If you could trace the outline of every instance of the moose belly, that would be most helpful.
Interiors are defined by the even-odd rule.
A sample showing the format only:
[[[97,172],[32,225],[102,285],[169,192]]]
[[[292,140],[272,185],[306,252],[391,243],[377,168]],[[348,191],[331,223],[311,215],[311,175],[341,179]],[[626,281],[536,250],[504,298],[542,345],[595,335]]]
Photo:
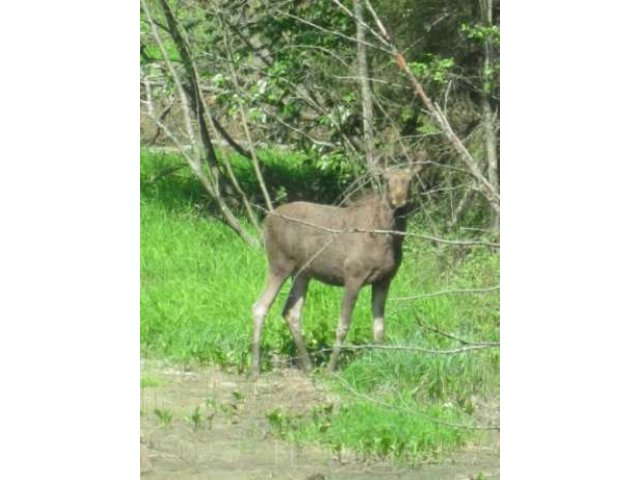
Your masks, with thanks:
[[[366,254],[341,258],[339,262],[335,257],[330,262],[321,255],[311,261],[297,267],[296,271],[327,284],[337,286],[344,286],[346,278],[354,279],[364,284],[369,284],[374,283],[385,278],[393,277],[398,269],[401,260],[390,254],[379,257],[374,262]]]

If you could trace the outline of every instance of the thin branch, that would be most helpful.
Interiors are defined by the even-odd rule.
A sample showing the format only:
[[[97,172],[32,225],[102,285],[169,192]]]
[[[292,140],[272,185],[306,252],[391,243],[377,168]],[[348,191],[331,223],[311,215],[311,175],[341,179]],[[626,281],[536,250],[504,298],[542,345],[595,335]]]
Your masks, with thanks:
[[[267,115],[278,123],[310,141],[310,142],[319,146],[327,147],[331,147],[335,148],[336,144],[322,140],[318,140],[307,133],[291,125],[280,118],[276,115],[271,114],[267,112]]]
[[[371,77],[366,77],[367,82],[383,84],[389,87],[401,88],[405,88],[405,86],[395,83],[390,82],[392,81],[384,80],[379,78]],[[334,75],[330,75],[337,80],[345,80],[361,82],[362,78],[361,76],[352,76]]]
[[[241,119],[242,126],[249,146],[249,151],[256,176],[265,201],[269,210],[273,210],[273,206],[261,171],[258,158],[256,154],[251,134],[249,130],[243,101],[241,99],[238,103]],[[232,53],[228,43],[228,37],[224,20],[218,11],[218,19],[222,27],[223,41],[227,56],[229,70],[231,74],[232,81],[237,92],[240,93],[240,87]]]
[[[300,49],[304,51],[311,50],[317,50],[324,53],[328,55],[346,67],[350,67],[350,65],[334,52],[327,48],[319,46],[314,45],[298,44],[293,45],[288,45],[284,46],[281,50],[283,51],[289,49]]]
[[[443,290],[431,293],[419,295],[402,297],[396,297],[388,299],[391,301],[407,301],[416,300],[433,297],[445,295],[458,294],[480,294],[492,292],[499,290],[501,288],[498,286],[493,286],[495,287],[481,288],[455,289]]]
[[[261,209],[266,212],[280,217],[290,221],[304,225],[330,233],[337,234],[364,233],[384,235],[394,235],[419,238],[439,243],[456,245],[469,246],[478,245],[499,248],[500,244],[492,242],[469,240],[454,240],[444,239],[429,235],[395,230],[375,229],[369,229],[357,227],[347,227],[343,229],[336,229],[319,225],[296,218],[281,214],[280,212],[274,211],[269,212],[261,206],[254,204],[254,206]]]
[[[369,25],[363,21],[362,16],[355,13],[355,8],[353,13],[346,7],[342,3],[337,0],[332,0],[338,7],[350,17],[355,20],[357,25],[359,25],[367,30],[373,35],[384,45],[388,47],[391,47],[387,40],[381,36],[373,29]]]
[[[194,165],[198,165],[198,160],[195,158],[188,152],[186,147],[178,140],[170,129],[154,115],[147,110],[146,115],[153,120],[157,127],[161,129],[169,140],[174,143],[178,151],[185,159],[192,169],[194,169]]]
[[[143,0],[141,3],[151,30],[154,39],[160,51],[167,69],[168,69],[178,92],[188,138],[191,145],[196,145],[192,123],[192,118],[189,109],[189,104],[183,88],[181,88],[181,81],[171,61],[158,32],[156,23],[151,16],[147,3]],[[149,96],[149,101],[152,101]],[[198,169],[200,168],[198,164]]]
[[[316,253],[313,255],[304,263],[293,277],[292,284],[304,270],[327,248],[337,239],[337,235],[332,235],[322,247],[318,249]]]
[[[499,348],[499,342],[488,342],[483,344],[470,344],[464,347],[446,350],[444,349],[430,349],[419,347],[395,345],[380,345],[376,344],[358,345],[341,345],[341,350],[350,350],[354,351],[365,350],[405,351],[419,352],[427,355],[440,356],[458,355],[472,351],[482,350],[492,348]],[[324,348],[314,351],[316,355],[333,351],[333,348]]]
[[[495,347],[499,346],[499,342],[489,342],[485,341],[479,342],[473,342],[459,337],[452,334],[439,329],[436,327],[428,325],[425,319],[420,314],[415,316],[418,325],[426,329],[434,332],[449,339],[454,340],[464,345],[489,346]]]
[[[225,149],[220,149],[220,156],[226,170],[228,176],[235,190],[240,196],[251,223],[256,231],[257,232],[261,232],[261,227],[253,209],[244,191],[240,185],[229,161],[228,156],[224,150]],[[218,131],[214,129],[213,133],[216,138],[216,141],[220,143],[220,135]]]
[[[310,26],[323,32],[343,38],[352,42],[358,42],[358,40],[354,38],[344,34],[340,32],[334,31],[327,29],[309,21],[302,18],[279,9],[274,9],[275,12],[293,19],[298,21],[306,25]],[[377,46],[368,42],[364,42],[364,44],[371,48],[379,50],[388,54],[394,54],[391,50]]]
[[[365,0],[368,9],[374,19],[379,31],[389,44],[391,49],[390,54],[395,56],[398,67],[405,73],[411,84],[415,92],[422,101],[430,114],[442,130],[445,136],[451,143],[457,151],[460,158],[478,183],[480,190],[487,199],[492,209],[498,214],[500,210],[500,198],[499,194],[483,174],[477,161],[469,152],[460,139],[453,130],[446,117],[438,105],[431,100],[407,64],[403,53],[396,47],[384,25],[371,5],[370,0]]]

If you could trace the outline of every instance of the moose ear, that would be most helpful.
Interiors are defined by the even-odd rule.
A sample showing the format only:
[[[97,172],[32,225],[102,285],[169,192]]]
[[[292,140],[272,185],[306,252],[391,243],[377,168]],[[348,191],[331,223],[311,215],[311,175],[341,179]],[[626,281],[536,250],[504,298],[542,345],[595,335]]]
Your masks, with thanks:
[[[424,163],[418,163],[420,164],[415,164],[411,166],[411,173],[412,175],[416,175],[421,172],[424,168]]]
[[[385,157],[381,154],[373,154],[373,174],[383,176],[386,171],[386,161]]]
[[[428,162],[429,157],[427,151],[421,151],[416,154],[412,163],[411,170],[412,174],[417,174],[424,169],[425,166]]]

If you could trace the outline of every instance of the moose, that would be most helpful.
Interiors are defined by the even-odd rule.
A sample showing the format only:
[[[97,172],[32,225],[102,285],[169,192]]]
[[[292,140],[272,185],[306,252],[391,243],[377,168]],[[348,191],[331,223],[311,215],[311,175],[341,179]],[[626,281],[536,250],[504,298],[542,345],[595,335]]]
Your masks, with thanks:
[[[401,264],[410,182],[423,166],[424,162],[413,161],[405,168],[380,168],[378,172],[384,179],[382,193],[367,196],[346,207],[340,207],[299,201],[282,205],[267,214],[264,224],[264,237],[268,262],[266,287],[253,306],[252,374],[255,378],[260,372],[260,340],[267,312],[286,280],[292,277],[292,286],[283,310],[283,316],[292,334],[304,372],[312,370],[312,361],[303,340],[301,329],[301,312],[310,280],[315,279],[327,284],[345,287],[334,346],[328,364],[328,371],[335,371],[342,346],[349,329],[353,309],[360,290],[365,285],[372,285],[373,338],[376,343],[384,342],[384,311],[390,284]],[[426,158],[426,153],[420,153],[420,159]]]

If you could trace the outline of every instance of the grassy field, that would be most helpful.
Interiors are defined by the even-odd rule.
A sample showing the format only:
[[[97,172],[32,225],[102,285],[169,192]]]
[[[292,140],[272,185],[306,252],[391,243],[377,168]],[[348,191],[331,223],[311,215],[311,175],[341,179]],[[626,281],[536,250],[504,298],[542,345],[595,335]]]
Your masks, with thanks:
[[[141,153],[141,355],[165,358],[181,362],[212,363],[242,372],[248,367],[252,325],[251,306],[263,287],[266,262],[262,251],[250,249],[229,229],[212,215],[209,203],[187,169],[171,170],[182,162],[176,156],[145,152]],[[491,348],[453,355],[434,355],[408,350],[357,350],[345,353],[341,376],[332,377],[321,371],[317,374],[345,399],[340,409],[319,405],[310,416],[299,418],[275,409],[268,417],[274,431],[295,441],[316,441],[334,449],[349,448],[367,457],[390,457],[411,462],[460,445],[474,437],[473,430],[455,427],[449,424],[475,425],[481,405],[497,401],[499,393],[499,349]],[[496,290],[485,293],[452,293],[423,298],[405,299],[429,293],[499,285],[499,255],[484,246],[461,251],[409,237],[405,247],[405,261],[391,288],[386,321],[387,345],[408,346],[438,350],[461,348],[462,343],[442,332],[473,342],[499,341],[499,294]],[[322,350],[332,346],[342,291],[313,281],[305,305],[303,326],[306,342],[320,367],[327,361],[328,353]],[[263,368],[269,368],[269,360],[284,361],[297,353],[288,330],[280,316],[285,295],[283,291],[269,314],[263,339]],[[372,340],[369,287],[361,292],[347,340],[350,345],[368,345]],[[296,183],[304,173],[301,159],[271,153],[267,157],[280,177],[291,181],[282,191],[291,199]],[[331,176],[317,176],[327,186]],[[420,231],[420,226],[410,222],[410,230]],[[290,176],[282,165],[292,165]],[[252,186],[248,175],[244,184]]]

